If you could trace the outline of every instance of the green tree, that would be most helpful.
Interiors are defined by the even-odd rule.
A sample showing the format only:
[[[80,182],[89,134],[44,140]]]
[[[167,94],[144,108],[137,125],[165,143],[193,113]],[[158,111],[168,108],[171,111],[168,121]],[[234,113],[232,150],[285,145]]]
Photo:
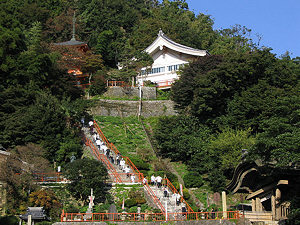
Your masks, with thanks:
[[[51,218],[53,220],[58,219],[61,213],[62,206],[54,192],[51,190],[41,189],[30,193],[29,198],[29,202],[30,206],[37,207],[43,207],[46,212]]]
[[[69,163],[66,167],[65,174],[66,178],[72,181],[67,187],[70,192],[74,197],[80,201],[83,206],[87,201],[90,193],[92,187],[93,189],[96,203],[103,201],[107,197],[107,193],[105,188],[105,180],[107,179],[108,175],[106,168],[98,161],[91,159],[84,158],[82,159],[78,159],[73,162]]]
[[[158,144],[159,152],[162,156],[167,157],[175,161],[183,161],[185,162],[191,159],[192,156],[197,152],[201,151],[201,150],[207,141],[210,134],[210,131],[208,127],[201,125],[198,119],[193,117],[183,116],[174,116],[172,117],[166,117],[160,118],[155,131],[155,138]]]

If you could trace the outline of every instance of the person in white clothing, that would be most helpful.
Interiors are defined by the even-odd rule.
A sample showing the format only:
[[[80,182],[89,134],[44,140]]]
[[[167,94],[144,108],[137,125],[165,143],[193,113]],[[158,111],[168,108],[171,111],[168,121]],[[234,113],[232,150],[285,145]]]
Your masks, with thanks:
[[[143,182],[144,185],[147,184],[148,181],[146,177],[144,177],[142,182]]]
[[[107,146],[102,142],[101,148],[103,152],[103,154],[106,154]]]
[[[125,169],[125,172],[126,174],[128,178],[129,176],[130,169],[128,165]]]
[[[151,183],[152,185],[156,185],[156,176],[155,178],[154,173],[151,177]]]
[[[101,148],[101,142],[98,138],[96,141],[96,146],[97,144],[99,151]]]
[[[133,173],[130,178],[131,178],[131,182],[134,183],[135,181],[135,175]]]
[[[123,171],[124,171],[125,167],[125,160],[122,158],[120,162],[120,166]]]
[[[91,134],[92,134],[94,126],[93,127],[94,124],[92,120],[90,122],[89,120],[89,125]]]
[[[180,199],[181,197],[179,193],[177,193],[176,196],[176,204],[178,207],[180,203]]]
[[[97,134],[95,132],[92,136],[95,142],[97,139]]]
[[[160,188],[161,187],[162,177],[158,176],[156,177],[157,187]]]

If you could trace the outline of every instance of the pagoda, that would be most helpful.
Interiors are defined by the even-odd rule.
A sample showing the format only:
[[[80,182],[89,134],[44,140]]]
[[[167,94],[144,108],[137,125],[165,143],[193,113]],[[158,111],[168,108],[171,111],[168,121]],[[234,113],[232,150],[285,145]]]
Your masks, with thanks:
[[[75,79],[75,85],[79,87],[84,89],[88,87],[90,84],[88,77],[89,79],[89,74],[85,73],[85,74],[81,71],[81,67],[83,63],[83,58],[88,50],[89,50],[87,43],[79,41],[76,40],[75,35],[75,13],[74,11],[73,22],[73,27],[72,36],[71,40],[65,42],[55,43],[54,44],[54,49],[57,50],[63,54],[62,58],[60,62],[60,64],[65,66],[68,70],[68,74],[74,77]]]

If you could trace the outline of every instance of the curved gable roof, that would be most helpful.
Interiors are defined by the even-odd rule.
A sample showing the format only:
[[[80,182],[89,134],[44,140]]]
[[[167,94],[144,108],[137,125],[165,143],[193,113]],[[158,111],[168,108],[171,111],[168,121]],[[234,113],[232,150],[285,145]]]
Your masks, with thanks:
[[[168,37],[160,30],[156,39],[152,44],[145,49],[146,52],[151,55],[153,53],[159,48],[161,51],[162,49],[162,47],[165,46],[168,48],[178,52],[184,53],[189,55],[200,56],[204,56],[208,54],[210,54],[205,50],[201,50],[189,47],[175,42]]]

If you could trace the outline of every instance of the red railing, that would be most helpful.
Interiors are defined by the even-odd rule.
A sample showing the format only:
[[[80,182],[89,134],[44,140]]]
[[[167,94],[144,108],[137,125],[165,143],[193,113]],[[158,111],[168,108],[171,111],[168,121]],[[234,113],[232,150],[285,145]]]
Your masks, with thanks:
[[[68,180],[62,176],[62,173],[58,172],[50,172],[48,173],[34,173],[30,174],[32,175],[35,182],[66,182],[70,180]],[[16,173],[16,175],[21,175],[21,173]]]
[[[128,157],[123,157],[117,149],[114,144],[109,142],[103,133],[96,121],[94,119],[94,126],[104,142],[105,142],[107,146],[111,146],[110,147],[114,152],[116,155],[119,154],[131,168],[132,170],[138,178],[138,181],[141,182],[144,178],[143,172],[142,174]],[[160,208],[162,212],[165,212],[165,210],[163,206],[155,194],[149,186],[147,181],[146,185],[144,182],[143,184],[146,190],[151,198],[158,208]]]
[[[164,213],[166,212],[165,209],[162,204],[153,191],[148,184],[148,182],[144,183],[143,182],[144,187],[146,190],[148,194],[152,199],[156,206],[161,209],[162,213],[166,214]]]
[[[132,86],[130,85],[124,81],[107,81],[107,86],[110,87],[118,86],[119,87]]]
[[[113,166],[107,158],[107,157],[100,153],[93,143],[92,142],[92,141],[85,137],[84,136],[85,144],[91,148],[94,154],[97,158],[97,159],[101,161],[105,164],[107,168],[115,178],[115,182],[118,183],[122,183],[122,180],[119,174],[118,174]]]
[[[172,80],[167,80],[163,81],[159,81],[155,83],[157,83],[156,87],[161,88],[165,87],[169,87],[176,81]]]
[[[178,221],[209,220],[220,220],[237,219],[242,218],[242,214],[238,211],[226,211],[227,218],[223,218],[223,212],[198,212],[176,213],[166,213],[168,214],[162,213],[65,213],[63,210],[61,217],[61,222],[93,222],[112,221],[116,222],[119,221],[132,221],[130,222],[138,221],[142,222],[153,221]]]
[[[178,192],[176,188],[174,186],[169,180],[168,178],[163,179],[166,180],[166,184],[167,186],[173,193],[178,194]],[[189,205],[184,199],[182,195],[181,197],[181,202],[184,202],[188,210],[188,212],[194,212],[193,210]]]

